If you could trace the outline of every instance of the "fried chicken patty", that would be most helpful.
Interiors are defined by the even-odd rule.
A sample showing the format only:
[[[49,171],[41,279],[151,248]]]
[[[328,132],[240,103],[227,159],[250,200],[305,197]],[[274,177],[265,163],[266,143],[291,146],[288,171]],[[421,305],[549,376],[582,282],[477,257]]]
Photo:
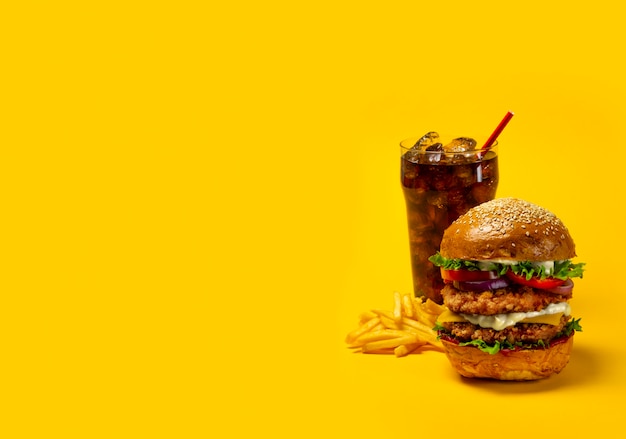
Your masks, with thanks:
[[[462,342],[474,340],[482,340],[491,345],[497,341],[502,342],[507,341],[513,344],[517,342],[535,343],[542,339],[545,342],[554,338],[565,326],[572,316],[562,316],[558,325],[541,324],[533,323],[519,323],[499,331],[489,328],[483,328],[468,322],[458,323],[443,323],[442,326],[455,338]]]
[[[569,297],[559,295],[522,285],[513,285],[492,291],[474,292],[462,291],[447,283],[441,291],[444,303],[450,310],[456,313],[491,315],[504,313],[540,311],[550,304],[567,301]]]

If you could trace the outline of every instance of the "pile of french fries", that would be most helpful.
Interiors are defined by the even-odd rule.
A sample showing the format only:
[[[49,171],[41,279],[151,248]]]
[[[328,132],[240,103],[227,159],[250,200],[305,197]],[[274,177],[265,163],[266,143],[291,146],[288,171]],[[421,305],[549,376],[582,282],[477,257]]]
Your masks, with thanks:
[[[444,350],[433,329],[437,318],[445,308],[431,300],[409,294],[402,294],[394,291],[394,305],[392,311],[378,310],[372,310],[362,313],[359,320],[358,327],[349,333],[346,338],[346,342],[350,348],[364,353],[393,354],[400,357],[425,349]]]

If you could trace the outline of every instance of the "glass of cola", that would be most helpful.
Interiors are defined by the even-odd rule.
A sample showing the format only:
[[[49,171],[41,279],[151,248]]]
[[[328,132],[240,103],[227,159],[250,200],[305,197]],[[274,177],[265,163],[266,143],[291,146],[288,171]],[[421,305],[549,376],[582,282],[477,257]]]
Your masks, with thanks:
[[[497,142],[487,151],[478,148],[475,139],[463,137],[448,140],[443,143],[438,133],[431,131],[420,138],[408,139],[401,142],[401,182],[406,204],[414,292],[415,296],[424,296],[440,304],[443,302],[441,292],[443,285],[439,269],[427,260],[438,251],[444,230],[457,218],[471,208],[495,197],[498,181],[498,154]]]

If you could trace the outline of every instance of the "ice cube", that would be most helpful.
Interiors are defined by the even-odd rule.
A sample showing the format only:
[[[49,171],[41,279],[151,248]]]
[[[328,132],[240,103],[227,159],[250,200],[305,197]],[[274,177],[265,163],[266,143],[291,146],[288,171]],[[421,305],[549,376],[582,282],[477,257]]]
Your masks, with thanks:
[[[476,178],[474,175],[473,168],[470,166],[458,166],[454,168],[454,172],[453,174],[456,180],[461,187],[468,187],[472,185]]]
[[[438,142],[427,147],[425,150],[429,152],[444,152],[444,148],[442,143]]]
[[[443,192],[439,192],[433,191],[427,195],[427,200],[428,204],[429,204],[436,207],[440,209],[447,205],[447,193]]]
[[[445,153],[460,153],[464,152],[471,151],[475,148],[477,143],[474,139],[465,137],[461,137],[452,140],[452,141],[444,146]]]
[[[432,145],[436,143],[437,139],[439,138],[439,134],[436,132],[428,132],[419,139],[415,144],[412,149],[423,150]]]
[[[442,144],[438,142],[426,147],[424,157],[426,163],[439,163],[444,155],[444,148]]]

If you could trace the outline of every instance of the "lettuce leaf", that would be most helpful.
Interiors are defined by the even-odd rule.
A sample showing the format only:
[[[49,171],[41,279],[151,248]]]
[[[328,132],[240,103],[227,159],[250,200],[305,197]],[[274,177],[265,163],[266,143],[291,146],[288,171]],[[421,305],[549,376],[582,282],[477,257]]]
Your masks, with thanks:
[[[501,350],[501,343],[496,341],[496,343],[491,346],[482,340],[471,340],[473,341],[459,343],[460,346],[472,346],[476,347],[482,351],[490,354],[494,355]]]
[[[566,280],[569,278],[578,277],[583,278],[584,263],[573,264],[570,260],[565,260],[563,261],[555,261],[553,272],[550,274],[546,273],[546,268],[542,265],[536,265],[529,261],[522,261],[516,264],[509,266],[512,272],[518,275],[524,276],[528,281],[533,277],[537,277],[541,279],[548,277],[556,278],[562,280]]]
[[[429,257],[429,261],[436,266],[443,268],[447,270],[457,270],[461,269],[474,270],[480,270],[478,263],[474,261],[469,260],[455,259],[450,259],[443,257],[438,251],[436,254]]]
[[[563,329],[558,335],[557,333],[557,337],[563,336],[567,336],[571,335],[574,331],[582,332],[583,330],[581,325],[580,324],[580,320],[582,319],[578,318],[580,319],[573,319],[569,320],[565,327]]]
[[[429,258],[430,262],[437,266],[447,270],[457,270],[461,269],[472,270],[483,270],[487,269],[497,271],[502,276],[509,270],[518,275],[522,275],[528,280],[535,276],[543,280],[548,276],[562,280],[567,280],[568,278],[583,277],[585,263],[579,263],[575,264],[568,260],[554,262],[554,270],[549,276],[545,266],[536,264],[530,261],[521,261],[515,264],[490,263],[487,268],[483,262],[468,260],[445,258],[438,252]]]
[[[551,276],[563,280],[567,280],[567,278],[578,277],[582,278],[584,270],[585,263],[581,263],[573,264],[569,259],[564,261],[557,261],[556,260],[553,275]]]
[[[518,342],[513,344],[507,341],[500,342],[496,341],[492,346],[481,340],[472,340],[467,342],[460,342],[458,346],[473,346],[484,352],[494,355],[500,351],[500,350],[521,348],[523,349],[544,348],[548,346],[542,339],[535,343],[526,343]],[[568,337],[575,331],[583,332],[580,323],[580,318],[578,319],[571,319],[565,326],[562,331],[555,336],[555,339],[565,336]],[[441,332],[446,330],[440,324],[434,328]]]

